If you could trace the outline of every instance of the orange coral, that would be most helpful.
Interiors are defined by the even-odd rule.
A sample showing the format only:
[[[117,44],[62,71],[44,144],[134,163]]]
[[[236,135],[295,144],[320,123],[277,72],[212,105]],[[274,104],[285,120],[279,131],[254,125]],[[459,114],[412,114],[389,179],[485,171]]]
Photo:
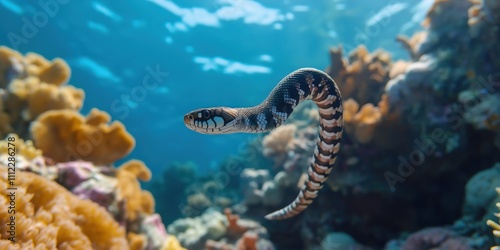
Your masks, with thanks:
[[[130,232],[128,233],[127,234],[127,239],[129,243],[130,247],[129,249],[132,250],[141,250],[145,248],[147,244],[147,240],[145,235],[138,234]]]
[[[359,112],[354,116],[355,126],[355,132],[354,134],[357,140],[361,143],[366,143],[370,142],[373,138],[377,125],[381,120],[382,115],[379,108],[370,103],[369,103],[362,106]]]
[[[388,53],[383,51],[376,51],[370,55],[365,46],[359,46],[355,51],[350,54],[347,60],[343,59],[342,47],[334,48],[330,49],[330,55],[331,65],[325,70],[335,81],[338,85],[344,99],[353,98],[361,105],[368,103],[375,103],[379,101],[380,96],[383,92],[384,86],[388,79],[388,75],[391,59]]]
[[[127,155],[132,150],[135,145],[135,140],[126,130],[122,123],[116,121],[108,125],[110,118],[108,114],[102,111],[96,109],[92,109],[86,118],[74,111],[70,110],[56,110],[43,113],[37,120],[32,123],[31,130],[31,135],[36,146],[43,151],[45,156],[49,157],[58,162],[63,162],[76,159],[80,159],[93,162],[95,164],[110,164]]]
[[[238,250],[257,250],[257,242],[259,238],[257,233],[251,232],[245,232],[241,239],[238,242],[236,248]]]
[[[71,72],[71,71],[67,63],[63,60],[59,58],[57,58],[53,60],[51,64],[47,66],[40,69],[39,76],[41,82],[45,82],[54,84],[55,85],[59,86],[65,83],[66,83],[70,76]]]
[[[187,250],[181,246],[179,241],[175,236],[171,235],[169,235],[161,249],[162,250]]]
[[[354,119],[355,116],[359,110],[359,105],[354,99],[350,98],[343,102],[344,120],[345,126],[344,126],[347,133],[353,133],[354,131],[354,124],[355,120]]]
[[[228,235],[233,236],[237,236],[242,234],[246,232],[249,228],[242,226],[238,223],[239,218],[240,219],[239,215],[235,214],[232,214],[232,213],[231,209],[227,208],[225,210],[224,208],[224,213],[228,221],[227,232]]]
[[[64,60],[57,58],[51,62],[36,53],[28,53],[24,57],[17,52],[6,47],[0,47],[0,87],[6,90],[0,110],[0,119],[4,125],[0,130],[8,130],[8,132],[14,132],[11,128],[16,128],[15,132],[24,138],[28,137],[25,133],[28,129],[29,123],[42,113],[49,110],[64,109],[69,109],[78,111],[83,107],[84,94],[83,90],[68,85],[64,85],[68,80],[70,76],[70,68]]]
[[[140,186],[140,183],[136,180],[139,179],[146,181],[151,178],[151,174],[148,168],[144,164],[143,162],[136,160],[132,160],[125,163],[118,168],[116,176],[118,183],[118,196],[120,200],[124,200],[126,203],[126,212],[125,216],[128,221],[136,221],[141,213],[152,214],[154,211],[154,206],[155,202],[153,196],[147,191],[143,191]]]
[[[128,249],[124,231],[105,210],[98,205],[88,200],[81,200],[59,185],[35,174],[24,172],[17,172],[15,182],[16,187],[15,202],[16,243],[9,243],[8,239],[10,235],[8,231],[11,216],[6,209],[0,209],[0,231],[1,235],[0,248],[19,249]],[[7,178],[6,166],[0,166],[0,188],[5,191],[10,184]],[[1,195],[0,200],[1,207],[8,207],[9,201],[7,196]]]

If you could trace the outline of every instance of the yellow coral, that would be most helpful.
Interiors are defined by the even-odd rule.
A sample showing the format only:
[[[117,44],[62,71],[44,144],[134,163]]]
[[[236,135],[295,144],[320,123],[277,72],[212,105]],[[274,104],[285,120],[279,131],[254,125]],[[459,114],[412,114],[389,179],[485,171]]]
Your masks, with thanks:
[[[126,130],[123,124],[117,121],[109,125],[109,114],[93,108],[87,118],[76,112],[71,110],[56,110],[46,112],[39,116],[37,120],[32,123],[30,131],[34,142],[37,147],[43,151],[45,156],[49,157],[58,162],[64,162],[69,160],[80,159],[92,162],[97,165],[104,164],[110,164],[127,155],[132,150],[135,145],[135,140]]]
[[[71,72],[69,67],[67,63],[63,60],[59,58],[57,58],[53,60],[51,64],[47,66],[40,69],[39,76],[41,82],[51,83],[56,85],[59,86],[65,83],[66,83],[70,76]]]
[[[142,177],[143,178],[149,176],[144,174],[146,172],[150,174],[149,169],[140,161],[132,160],[125,163],[118,168],[116,176],[118,183],[118,196],[120,200],[124,200],[126,203],[126,213],[125,217],[130,221],[136,221],[141,213],[152,214],[154,211],[154,206],[155,202],[153,196],[147,191],[143,191],[140,186],[140,184],[137,179]]]
[[[181,246],[180,243],[176,237],[172,235],[169,235],[165,242],[165,243],[161,249],[162,250],[187,250]]]
[[[7,246],[10,249],[115,249],[128,249],[124,231],[107,211],[91,201],[80,199],[56,183],[34,174],[25,172],[17,172],[15,180],[15,214],[9,214],[9,209],[0,209],[0,231],[1,237],[0,248]],[[0,166],[0,188],[5,191],[10,186],[5,166]],[[8,224],[15,215],[16,243],[8,243],[7,239],[12,235],[8,232],[10,228]],[[0,205],[5,208],[9,207],[11,203],[9,196],[1,195],[0,200]]]
[[[382,115],[380,109],[369,103],[362,106],[359,112],[354,116],[355,126],[355,136],[357,140],[361,143],[366,143],[370,142],[373,138],[377,125],[381,120]]]
[[[128,234],[127,232],[127,238],[130,246],[130,250],[142,250],[146,247],[147,243],[147,239],[145,235],[132,233],[133,232],[129,232]]]
[[[38,87],[31,92],[26,101],[27,101],[28,107],[27,111],[29,115],[27,118],[29,120],[33,120],[41,114],[45,112],[50,110],[69,109],[78,111],[82,108],[84,97],[84,91],[76,88],[72,86],[65,86],[59,87],[55,85],[43,83],[40,83]]]
[[[345,129],[347,133],[353,133],[354,131],[354,118],[357,113],[359,110],[359,105],[354,99],[350,98],[343,102],[343,108],[344,114],[343,112],[344,117]]]
[[[486,224],[491,227],[493,228],[493,235],[496,237],[500,238],[500,225],[497,223],[491,220],[487,220]],[[490,249],[493,250],[500,250],[500,246],[494,246]],[[500,195],[500,188],[496,188],[496,192]],[[495,213],[494,215],[499,218],[500,218],[500,213]],[[500,210],[500,203],[496,203],[496,205]]]
[[[14,61],[21,61],[23,57],[20,53],[14,50],[9,49],[9,48],[4,46],[0,46],[0,77],[0,88],[6,88],[6,87],[8,83],[8,79],[4,76],[6,76],[8,71],[11,69],[13,60]]]
[[[64,109],[68,109],[79,111],[83,105],[84,94],[83,90],[68,85],[64,85],[68,80],[70,76],[70,68],[64,60],[57,58],[50,62],[42,56],[35,53],[27,53],[24,57],[16,51],[0,46],[0,88],[5,89],[5,95],[0,106],[0,134],[3,138],[7,132],[16,132],[22,137],[28,137],[24,132],[28,130],[29,122],[33,120],[42,113],[49,110]]]
[[[11,146],[10,144],[9,146],[9,141],[5,140],[1,140],[0,143],[0,155],[3,154],[8,154],[9,152],[9,148],[15,148],[17,156],[22,155],[25,159],[30,160],[31,160],[42,155],[42,151],[38,149],[33,145],[32,141],[28,140],[24,141],[24,140],[19,138],[18,135],[14,134],[10,134],[5,137],[8,138],[14,138],[14,140],[10,142]]]

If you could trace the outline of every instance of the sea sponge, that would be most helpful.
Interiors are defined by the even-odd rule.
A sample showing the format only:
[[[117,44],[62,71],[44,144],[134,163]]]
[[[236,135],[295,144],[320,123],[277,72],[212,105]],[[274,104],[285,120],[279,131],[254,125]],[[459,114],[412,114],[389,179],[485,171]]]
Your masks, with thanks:
[[[15,202],[16,243],[12,244],[6,243],[6,240],[1,240],[0,246],[8,245],[9,249],[46,249],[128,249],[124,230],[114,220],[110,214],[98,205],[88,200],[81,200],[56,183],[32,173],[22,172],[17,172],[15,182],[16,189],[15,194]],[[7,209],[0,209],[0,231],[2,239],[8,239],[10,216]],[[11,184],[7,179],[6,166],[0,166],[0,188],[5,191]],[[6,196],[0,196],[0,206],[7,208],[10,202]]]
[[[125,216],[128,221],[135,221],[142,213],[151,214],[154,212],[154,198],[148,191],[144,191],[141,189],[140,184],[137,179],[145,180],[146,181],[150,179],[151,175],[149,170],[142,161],[134,160],[130,160],[119,167],[116,174],[118,191],[118,199],[123,200],[126,202]]]
[[[31,125],[31,135],[36,146],[43,151],[45,156],[49,157],[58,162],[64,162],[77,159],[81,159],[86,161],[90,161],[97,165],[103,164],[104,165],[110,164],[127,155],[132,150],[135,145],[135,140],[126,130],[124,126],[121,122],[116,121],[108,125],[110,118],[108,114],[97,109],[92,109],[86,118],[80,114],[72,110],[55,110],[46,112],[41,115]]]

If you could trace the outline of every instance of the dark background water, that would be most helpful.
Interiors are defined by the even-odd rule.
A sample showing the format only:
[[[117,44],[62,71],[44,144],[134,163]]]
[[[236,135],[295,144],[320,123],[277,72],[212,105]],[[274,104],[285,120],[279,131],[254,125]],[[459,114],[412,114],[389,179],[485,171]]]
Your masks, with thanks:
[[[405,58],[406,54],[394,40],[397,34],[411,34],[417,29],[431,1],[330,1],[316,1],[294,0],[269,2],[240,0],[228,1],[99,1],[53,0],[42,1],[12,0],[0,0],[0,44],[16,49],[23,53],[33,51],[50,59],[61,57],[69,63],[72,69],[72,76],[69,83],[86,91],[86,99],[82,113],[86,114],[93,107],[109,112],[113,119],[124,123],[137,142],[136,149],[124,160],[135,158],[143,160],[156,174],[172,162],[195,161],[202,173],[214,167],[227,156],[238,152],[238,145],[255,135],[237,134],[212,136],[197,134],[184,127],[182,117],[186,112],[200,107],[219,106],[243,107],[259,104],[279,80],[293,70],[303,67],[325,68],[329,63],[328,48],[342,44],[348,52],[361,43],[373,50],[383,48],[391,52],[394,58]],[[156,70],[161,72],[156,79],[150,72]],[[209,62],[205,66],[196,62]],[[144,82],[146,76],[151,80]]]

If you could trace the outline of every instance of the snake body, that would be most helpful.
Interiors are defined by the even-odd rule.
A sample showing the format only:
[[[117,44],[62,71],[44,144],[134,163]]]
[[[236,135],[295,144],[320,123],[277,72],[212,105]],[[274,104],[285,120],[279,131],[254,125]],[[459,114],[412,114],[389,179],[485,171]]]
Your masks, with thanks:
[[[335,82],[325,72],[312,68],[301,68],[291,73],[282,79],[263,102],[255,107],[245,108],[233,108],[223,107],[198,109],[184,115],[184,123],[190,129],[200,133],[211,134],[222,134],[240,132],[258,133],[269,131],[283,124],[299,103],[310,98],[318,107],[320,121],[317,144],[308,171],[307,178],[296,199],[285,207],[269,214],[264,217],[270,220],[283,219],[293,217],[307,208],[317,196],[319,191],[328,177],[331,171],[339,150],[343,129],[343,110],[341,94]]]

